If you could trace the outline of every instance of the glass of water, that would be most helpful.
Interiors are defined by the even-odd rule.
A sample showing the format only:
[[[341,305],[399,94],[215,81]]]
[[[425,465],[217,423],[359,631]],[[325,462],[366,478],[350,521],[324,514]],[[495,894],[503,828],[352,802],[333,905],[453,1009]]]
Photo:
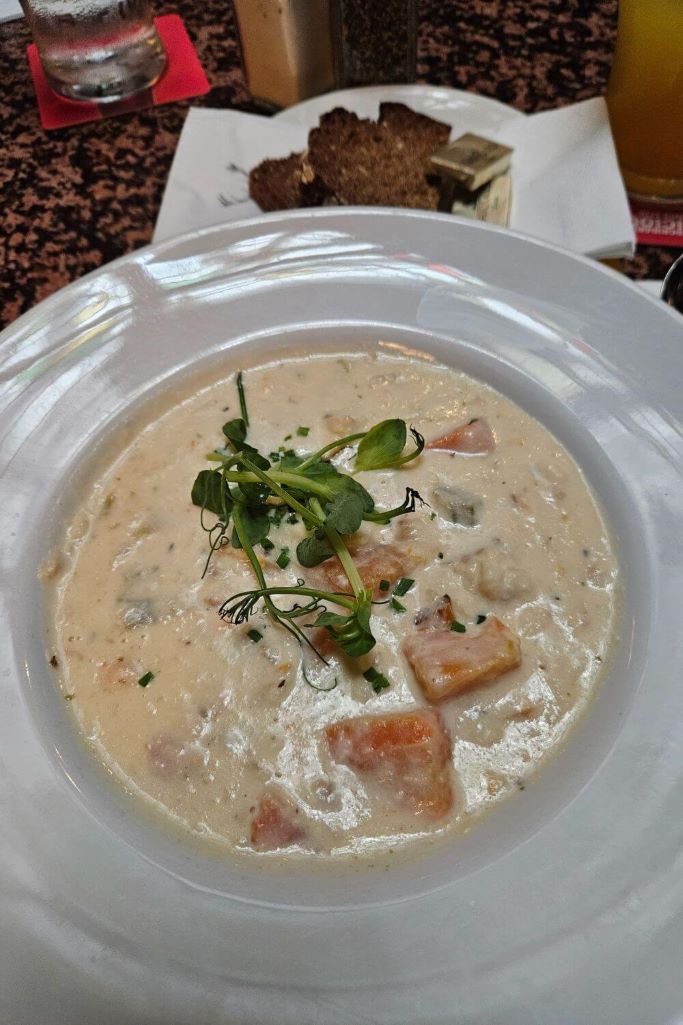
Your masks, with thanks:
[[[158,81],[166,66],[166,54],[156,29],[148,0],[20,0],[26,14],[47,80],[55,91],[71,99],[106,103],[120,100],[152,86]]]

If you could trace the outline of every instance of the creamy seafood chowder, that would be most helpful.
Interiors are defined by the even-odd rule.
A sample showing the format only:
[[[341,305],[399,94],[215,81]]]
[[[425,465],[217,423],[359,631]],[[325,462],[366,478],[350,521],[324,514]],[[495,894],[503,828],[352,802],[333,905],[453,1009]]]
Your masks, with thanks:
[[[485,810],[520,789],[560,744],[593,695],[614,632],[617,568],[605,524],[580,470],[555,438],[523,410],[481,382],[431,361],[373,352],[282,358],[194,389],[122,439],[119,453],[91,484],[59,547],[40,568],[50,595],[52,628],[48,656],[82,733],[110,772],[132,793],[155,804],[189,831],[213,838],[241,857],[379,857],[464,830]]]

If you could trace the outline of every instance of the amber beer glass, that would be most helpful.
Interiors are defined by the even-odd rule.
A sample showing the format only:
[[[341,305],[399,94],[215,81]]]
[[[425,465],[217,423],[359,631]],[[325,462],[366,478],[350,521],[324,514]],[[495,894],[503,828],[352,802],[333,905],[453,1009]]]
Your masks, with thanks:
[[[166,54],[156,29],[148,0],[21,0],[34,38],[45,74],[52,88],[71,99],[104,102],[118,101],[153,85],[160,77],[166,66]]]
[[[683,204],[683,0],[620,0],[617,43],[607,95],[611,124],[622,172],[627,189],[633,197],[661,204]]]

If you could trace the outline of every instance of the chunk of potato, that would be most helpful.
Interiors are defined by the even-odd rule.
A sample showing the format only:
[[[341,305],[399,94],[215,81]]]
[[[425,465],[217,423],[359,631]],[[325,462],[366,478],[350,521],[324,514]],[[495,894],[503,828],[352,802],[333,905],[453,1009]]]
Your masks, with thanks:
[[[187,778],[195,772],[204,767],[205,761],[199,749],[183,738],[170,734],[162,733],[152,738],[146,746],[152,770],[157,776],[169,778],[176,776]]]
[[[483,504],[481,499],[464,488],[454,485],[436,485],[432,490],[432,497],[439,511],[450,521],[464,527],[475,527],[480,523]]]
[[[476,591],[490,601],[509,601],[532,597],[535,590],[530,575],[511,557],[502,548],[486,548],[464,557],[457,565],[456,571],[468,588]]]
[[[98,665],[95,676],[96,681],[101,688],[106,691],[115,691],[123,687],[128,687],[136,684],[143,673],[142,665],[123,656],[119,657],[110,661],[103,662]]]

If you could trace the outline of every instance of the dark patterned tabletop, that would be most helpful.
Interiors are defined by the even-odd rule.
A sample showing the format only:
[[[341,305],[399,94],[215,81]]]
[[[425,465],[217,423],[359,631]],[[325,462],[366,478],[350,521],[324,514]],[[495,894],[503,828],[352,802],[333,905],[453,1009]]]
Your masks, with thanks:
[[[63,285],[150,240],[173,153],[189,104],[253,110],[241,70],[238,38],[230,0],[181,0],[174,4],[156,4],[157,13],[178,12],[183,18],[213,88],[204,98],[47,133],[41,128],[25,55],[29,34],[23,21],[0,24],[0,71],[4,84],[0,101],[0,191],[3,223],[0,232],[0,325],[5,324]],[[492,96],[530,113],[604,93],[615,38],[617,0],[419,0],[418,80],[457,87]],[[626,270],[634,277],[662,277],[675,255],[673,250],[643,246]]]

